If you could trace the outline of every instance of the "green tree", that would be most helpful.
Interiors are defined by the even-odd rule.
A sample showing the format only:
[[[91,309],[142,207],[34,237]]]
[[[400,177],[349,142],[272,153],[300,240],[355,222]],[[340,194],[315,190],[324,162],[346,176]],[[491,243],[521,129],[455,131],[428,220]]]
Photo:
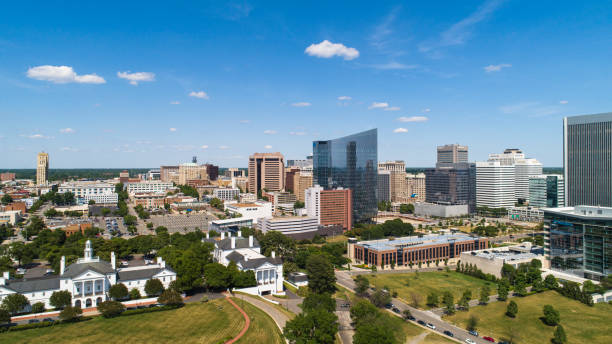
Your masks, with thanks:
[[[307,296],[302,302],[301,307],[305,312],[309,312],[314,310],[321,309],[325,310],[329,312],[334,312],[336,308],[336,301],[330,296],[332,295],[327,293],[323,294],[316,294],[311,292]]]
[[[301,344],[315,343],[326,344],[332,344],[335,342],[336,334],[338,330],[337,317],[333,312],[318,309],[309,312],[301,313],[286,323],[283,333],[290,343]]]
[[[128,290],[126,286],[122,283],[117,283],[119,284],[112,285],[109,289],[109,296],[114,300],[120,300],[125,299],[128,295]]]
[[[108,318],[116,317],[125,311],[125,307],[121,302],[115,301],[105,301],[97,305],[97,310],[101,313],[103,317]]]
[[[543,312],[544,316],[543,319],[544,323],[550,326],[554,326],[558,324],[560,321],[560,315],[558,311],[553,308],[553,306],[549,305],[545,305],[543,308]]]
[[[304,202],[302,202],[298,200],[294,203],[294,209],[300,209],[305,207],[305,206]]]
[[[134,289],[130,290],[129,295],[130,299],[133,300],[139,299],[141,298],[141,294],[139,290],[136,288],[132,288]]]
[[[67,306],[60,312],[59,317],[62,321],[69,322],[77,320],[82,314],[82,309],[79,307]]]
[[[2,308],[0,308],[0,323],[9,323],[11,320],[11,314],[6,310]]]
[[[391,302],[391,296],[388,291],[377,289],[370,297],[370,301],[377,307],[383,307],[390,304]]]
[[[228,288],[231,282],[232,277],[226,267],[221,264],[217,263],[209,263],[204,268],[204,275],[207,287],[214,289],[224,289]]]
[[[507,300],[508,294],[509,293],[508,286],[504,283],[500,282],[498,285],[498,300],[503,301]]]
[[[164,290],[158,298],[158,302],[161,304],[168,305],[181,305],[183,304],[183,300],[180,294],[176,291],[171,289],[166,289],[168,290]]]
[[[387,324],[380,321],[376,321],[376,322],[364,324],[356,328],[353,339],[353,344],[368,344],[372,343],[383,344],[392,344],[396,343],[395,339],[393,335],[392,331],[389,331]]]
[[[308,274],[309,282],[308,288],[315,293],[332,293],[336,291],[335,285],[336,279],[333,267],[329,260],[323,255],[312,255],[307,259],[306,268]]]
[[[355,279],[355,282],[356,286],[355,290],[358,296],[362,296],[366,295],[370,285],[368,278],[363,275],[357,275]]]
[[[481,304],[485,305],[488,303],[490,292],[488,285],[486,285],[481,288],[481,289],[479,301]]]
[[[467,325],[466,327],[468,331],[475,331],[478,325],[479,321],[479,320],[475,315],[471,315],[468,319],[467,321]]]
[[[41,302],[37,302],[32,305],[32,309],[31,312],[34,313],[41,313],[45,311],[45,304]]]
[[[527,292],[525,283],[522,281],[517,281],[519,282],[515,285],[515,289],[514,291],[516,295],[523,297],[527,295]]]
[[[408,320],[408,319],[411,315],[411,311],[409,309],[405,309],[402,313],[402,315],[404,319],[404,320]]]
[[[555,330],[553,340],[552,338],[552,343],[555,344],[566,344],[567,342],[567,338],[566,334],[562,325],[558,325]]]
[[[445,291],[443,295],[443,302],[445,306],[445,310],[447,314],[453,314],[455,313],[455,309],[454,298],[452,293],[448,291]]]
[[[551,274],[550,274],[546,276],[544,280],[544,286],[548,289],[553,290],[558,288],[558,283],[555,277]]]
[[[8,194],[4,194],[1,199],[0,202],[4,205],[5,205],[9,204],[13,202],[13,198]]]
[[[412,204],[401,204],[399,210],[401,214],[410,214],[414,213],[414,205]]]
[[[158,279],[154,278],[149,280],[145,283],[145,292],[148,296],[159,295],[164,291],[164,288],[162,282]],[[127,294],[127,290],[126,288],[126,292]]]
[[[29,304],[28,299],[24,295],[16,293],[6,295],[2,301],[1,307],[9,312],[9,313],[14,314],[19,312]]]
[[[507,306],[506,315],[512,318],[516,317],[516,315],[518,312],[518,306],[515,302],[511,300],[508,304]]]
[[[437,307],[439,302],[439,298],[438,294],[434,291],[432,291],[428,294],[427,299],[427,305],[431,307]]]
[[[380,314],[378,309],[370,302],[364,299],[360,299],[351,307],[350,312],[351,321],[352,320],[356,327],[358,327],[362,324],[366,323],[370,323],[376,320],[376,319]]]
[[[71,304],[72,297],[70,292],[66,290],[61,290],[63,291],[57,291],[53,292],[51,296],[49,301],[52,306],[57,309],[62,309],[66,307],[66,306],[70,306]]]

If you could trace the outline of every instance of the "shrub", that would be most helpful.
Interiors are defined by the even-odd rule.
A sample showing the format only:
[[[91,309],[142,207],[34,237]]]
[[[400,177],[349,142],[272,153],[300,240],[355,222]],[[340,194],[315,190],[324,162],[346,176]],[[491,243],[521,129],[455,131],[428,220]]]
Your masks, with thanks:
[[[59,318],[64,321],[69,322],[77,320],[82,314],[82,309],[79,307],[67,306],[59,313]]]
[[[100,303],[97,307],[98,311],[106,318],[116,317],[125,311],[125,306],[121,303],[117,301],[107,301]]]
[[[148,296],[156,295],[160,295],[164,290],[164,289],[163,285],[159,279],[151,279],[146,282],[145,287],[145,291]]]
[[[546,324],[550,326],[554,326],[558,324],[560,321],[560,315],[558,311],[553,308],[554,307],[550,305],[546,305],[543,307],[543,311],[544,315],[543,320]]]
[[[64,291],[59,291],[53,292],[50,298],[50,304],[57,309],[62,309],[67,306],[70,306],[72,297],[70,292],[66,290],[62,290]]]
[[[513,318],[515,317],[518,311],[518,306],[515,301],[510,301],[507,307],[506,315]]]
[[[177,291],[170,289],[163,291],[162,293],[158,298],[158,302],[165,305],[181,305],[183,304],[183,300],[181,296]]]
[[[44,303],[40,302],[38,302],[32,305],[32,313],[41,313],[45,311],[45,307]]]
[[[109,290],[109,296],[114,300],[118,300],[125,299],[128,295],[128,290],[126,286],[122,283],[112,285]]]
[[[142,297],[139,290],[136,287],[129,292],[130,299],[134,300],[139,299]]]

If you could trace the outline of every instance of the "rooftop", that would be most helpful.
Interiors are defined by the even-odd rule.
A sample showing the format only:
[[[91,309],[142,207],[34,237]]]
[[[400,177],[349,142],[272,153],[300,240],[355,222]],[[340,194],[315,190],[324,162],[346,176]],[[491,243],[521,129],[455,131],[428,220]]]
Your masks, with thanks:
[[[421,237],[415,236],[405,237],[392,239],[386,239],[358,242],[357,244],[369,249],[378,251],[395,250],[402,247],[421,247],[438,244],[446,244],[453,242],[472,241],[480,237],[474,237],[464,234],[447,234],[441,235],[431,234],[429,235],[425,235]]]
[[[484,258],[491,260],[498,259],[502,259],[507,262],[515,261],[519,261],[529,259],[533,259],[537,257],[537,255],[532,253],[520,252],[505,250],[502,251],[498,250],[483,250],[479,251],[473,251],[469,254],[476,256]]]
[[[541,209],[546,213],[544,214],[549,213],[572,216],[581,218],[598,219],[612,220],[612,207],[587,206],[583,205],[579,205],[574,207],[550,208],[545,208]]]

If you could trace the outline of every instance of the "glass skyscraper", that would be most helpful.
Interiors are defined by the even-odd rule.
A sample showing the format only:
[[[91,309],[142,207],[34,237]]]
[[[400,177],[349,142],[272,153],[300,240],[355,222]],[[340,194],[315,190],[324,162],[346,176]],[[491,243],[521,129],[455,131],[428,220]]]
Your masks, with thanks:
[[[426,180],[426,202],[432,203],[454,205],[467,204],[470,212],[474,212],[476,204],[476,172],[474,163],[455,163],[447,165],[451,167],[440,167],[425,170]]]
[[[564,155],[565,202],[566,206],[585,205],[612,207],[612,112],[599,114],[568,117],[563,119],[564,129]]]
[[[544,208],[545,248],[545,254],[550,261],[552,269],[561,271],[587,278],[598,280],[610,274],[612,267],[612,208],[589,206],[577,206],[562,208]]]
[[[544,207],[552,208],[557,207],[564,207],[564,180],[562,175],[535,175],[533,176],[529,176],[529,205],[533,207],[543,208]]]
[[[353,194],[353,222],[369,222],[377,213],[377,199],[376,195],[377,187],[377,129],[374,129],[332,140],[313,142],[313,183],[327,189],[334,189],[340,187],[351,189]]]

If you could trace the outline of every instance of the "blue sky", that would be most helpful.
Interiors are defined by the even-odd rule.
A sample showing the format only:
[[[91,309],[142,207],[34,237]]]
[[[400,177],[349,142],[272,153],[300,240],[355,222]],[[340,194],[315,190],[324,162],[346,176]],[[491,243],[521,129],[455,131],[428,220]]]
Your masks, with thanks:
[[[18,2],[3,5],[0,17],[0,168],[34,168],[36,151],[49,151],[52,168],[95,167],[150,167],[189,161],[192,156],[227,167],[246,167],[249,153],[280,150],[288,160],[311,154],[312,140],[333,138],[376,127],[379,131],[379,160],[403,159],[407,166],[432,166],[435,162],[435,145],[450,143],[469,144],[470,160],[486,160],[487,154],[515,146],[549,166],[562,166],[562,116],[611,111],[612,6],[607,1],[409,1],[405,2],[333,1],[139,2],[92,3],[47,1],[20,6]]]

